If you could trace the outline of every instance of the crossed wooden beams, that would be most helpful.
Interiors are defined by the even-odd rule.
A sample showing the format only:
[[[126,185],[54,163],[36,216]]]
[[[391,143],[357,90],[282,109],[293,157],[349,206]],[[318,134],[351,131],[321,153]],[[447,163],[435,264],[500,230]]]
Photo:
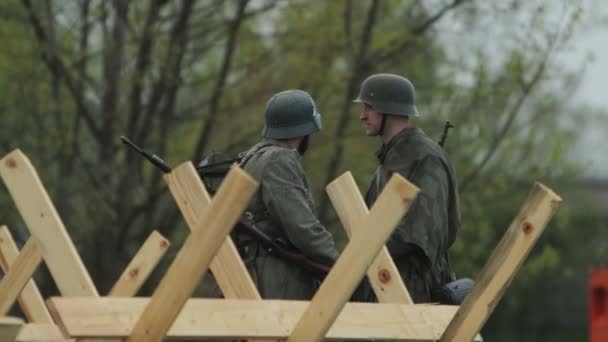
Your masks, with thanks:
[[[262,300],[228,234],[247,204],[257,185],[246,173],[234,166],[212,201],[190,162],[183,164],[164,177],[191,231],[151,298],[131,298],[167,248],[168,242],[154,233],[137,254],[107,297],[99,296],[35,170],[25,155],[16,149],[0,161],[0,173],[32,235],[19,254],[5,226],[0,231],[0,259],[5,275],[0,282],[0,316],[5,315],[17,297],[28,320],[17,337],[17,341],[27,341],[105,338],[132,341],[161,341],[164,337],[181,338],[245,338],[251,341],[318,341],[322,339],[381,339],[435,341],[463,341],[480,340],[478,333],[562,199],[544,186],[536,183],[523,206],[478,277],[476,286],[460,307],[425,304],[414,305],[384,245],[395,226],[416,196],[418,189],[400,176],[393,176],[374,206],[368,211],[350,173],[346,173],[327,186],[327,191],[351,240],[311,301]],[[43,259],[63,296],[48,299],[45,304],[30,277]],[[191,299],[192,292],[208,268],[212,271],[226,299]],[[366,272],[380,303],[346,303]],[[4,317],[0,321],[0,337],[5,330],[9,334],[21,322]]]

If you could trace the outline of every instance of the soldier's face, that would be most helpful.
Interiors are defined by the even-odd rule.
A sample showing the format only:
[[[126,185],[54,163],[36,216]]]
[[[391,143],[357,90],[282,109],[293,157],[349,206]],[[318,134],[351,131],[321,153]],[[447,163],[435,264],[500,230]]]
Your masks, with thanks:
[[[363,104],[363,109],[360,115],[360,119],[365,127],[367,137],[368,136],[375,136],[379,135],[382,121],[382,114],[375,110],[368,104]]]

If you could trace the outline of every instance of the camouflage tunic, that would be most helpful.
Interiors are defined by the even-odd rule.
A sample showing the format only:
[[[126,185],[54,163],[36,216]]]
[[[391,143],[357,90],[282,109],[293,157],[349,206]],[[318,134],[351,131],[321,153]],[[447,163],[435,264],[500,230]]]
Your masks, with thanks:
[[[430,289],[452,280],[447,258],[448,248],[453,244],[460,221],[457,185],[454,172],[443,149],[436,143],[425,135],[421,129],[410,127],[400,132],[377,152],[379,164],[366,196],[366,202],[370,208],[388,181],[391,175],[396,172],[403,176],[420,188],[420,192],[407,213],[402,219],[387,242],[387,246],[415,303],[430,301]]]
[[[284,143],[274,140],[264,139],[245,154],[243,160],[245,164],[244,169],[256,179],[260,185],[249,206],[249,211],[253,213],[258,227],[271,237],[281,239],[296,248],[311,259],[331,265],[338,255],[333,238],[316,217],[313,211],[314,205],[299,153]],[[248,266],[263,298],[294,299],[310,299],[317,289],[318,281],[315,276],[298,266],[287,262],[263,249],[256,241],[251,241],[253,252]]]

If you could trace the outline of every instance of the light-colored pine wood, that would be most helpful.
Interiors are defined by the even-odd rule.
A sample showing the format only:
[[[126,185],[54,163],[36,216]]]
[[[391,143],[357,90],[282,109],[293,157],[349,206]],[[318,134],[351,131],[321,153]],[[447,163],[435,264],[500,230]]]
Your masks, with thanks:
[[[197,227],[206,228],[206,226],[201,224],[202,215],[210,202],[210,197],[191,162],[186,162],[176,168],[170,173],[165,174],[165,180],[186,221],[188,227],[192,230]],[[211,263],[210,268],[225,298],[242,299],[262,299],[243,262],[230,236],[228,236]]]
[[[98,293],[69,236],[36,171],[27,157],[17,148],[0,160],[0,174],[32,236],[36,238],[43,258],[54,280],[62,295],[67,296],[98,296]]]
[[[28,324],[24,324],[17,337],[17,342],[62,342],[73,341],[73,340],[65,338],[62,333],[59,329],[55,324],[43,323],[32,323]]]
[[[349,237],[353,234],[357,234],[362,228],[361,224],[369,213],[368,209],[360,193],[351,172],[346,172],[337,178],[326,187],[327,192],[331,201],[346,232]],[[411,297],[403,281],[395,264],[386,247],[382,247],[380,252],[373,262],[367,272],[367,277],[380,303],[390,303],[413,304]]]
[[[350,241],[321,285],[308,307],[291,334],[288,341],[293,342],[301,342],[320,341],[325,335],[363,277],[373,261],[380,251],[402,217],[406,213],[418,192],[418,188],[398,174],[394,174],[385,187],[368,215],[362,219],[360,228]]]
[[[170,173],[165,174],[164,178],[190,230],[205,226],[200,224],[204,210],[208,207],[211,201],[210,197],[197,172],[191,162],[186,162],[173,169]],[[261,299],[261,296],[243,262],[232,239],[228,236],[214,257],[210,265],[210,269],[224,297],[234,299]],[[266,341],[255,339],[248,342],[262,342]]]
[[[257,186],[256,182],[240,168],[235,166],[229,172],[210,205],[206,208],[199,225],[206,225],[205,229],[198,227],[194,229],[175,258],[136,324],[127,341],[153,342],[162,340],[208,267],[215,254],[247,205]]]
[[[29,280],[24,288],[18,298],[19,304],[29,322],[40,323],[53,323],[52,319],[47,309],[43,299],[34,281],[33,280]],[[19,251],[17,246],[13,239],[9,230],[5,225],[0,228],[0,266],[5,274],[7,273],[11,266],[15,261],[19,255]]]
[[[168,240],[162,236],[159,232],[153,231],[124,271],[120,278],[115,284],[109,294],[112,297],[130,297],[135,295],[145,281],[161,259],[167,250],[170,244]]]
[[[202,339],[223,338],[228,339],[265,338],[286,339],[310,303],[306,301],[213,299],[190,298],[169,331],[167,337],[173,339]],[[355,303],[346,304],[327,335],[327,339],[361,339],[433,341],[437,340],[457,310],[458,306]],[[113,338],[122,338],[128,335],[141,313],[149,302],[150,298],[76,298],[52,297],[46,301],[50,310],[71,336],[105,336]]]
[[[10,342],[15,341],[16,338],[24,323],[21,319],[14,317],[0,317],[0,341],[5,341]]]
[[[512,280],[516,272],[519,268],[558,207],[562,199],[548,188],[540,183],[536,183],[519,212],[477,278],[476,285],[465,299],[456,315],[442,336],[441,341],[445,342],[452,341],[470,341],[479,331],[496,306]]]
[[[34,237],[30,237],[23,249],[8,271],[0,281],[0,316],[6,315],[13,305],[21,292],[30,279],[32,278],[33,274],[43,259],[40,254]]]

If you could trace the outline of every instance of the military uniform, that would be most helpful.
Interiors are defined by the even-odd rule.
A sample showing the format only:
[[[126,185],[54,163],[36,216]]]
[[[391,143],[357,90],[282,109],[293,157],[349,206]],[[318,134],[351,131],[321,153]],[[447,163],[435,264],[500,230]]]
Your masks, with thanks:
[[[460,221],[460,216],[456,182],[453,170],[442,148],[428,137],[419,128],[411,127],[405,129],[395,136],[377,152],[377,156],[380,162],[366,196],[366,203],[371,207],[393,173],[397,173],[406,178],[420,188],[420,192],[407,213],[397,226],[386,244],[412,297],[415,302],[430,302],[430,288],[452,281],[447,256],[447,250],[453,244]]]
[[[387,247],[415,303],[431,302],[431,289],[454,280],[449,266],[447,251],[454,242],[460,222],[460,215],[457,184],[454,171],[443,149],[435,142],[426,136],[421,129],[409,126],[391,137],[377,153],[379,164],[366,195],[366,204],[371,207],[392,175],[397,173],[406,178],[420,188],[420,192],[388,240]],[[403,77],[391,74],[376,74],[369,77],[362,83],[359,95],[353,102],[365,103],[370,106],[378,113],[383,115],[378,134],[382,136],[387,116],[419,116],[415,103],[415,91],[411,82]],[[366,301],[376,299],[368,283],[363,283],[356,298]]]
[[[282,142],[269,139],[264,139],[248,151],[243,158],[245,170],[259,182],[259,189],[250,203],[249,210],[253,215],[257,227],[270,236],[296,248],[308,257],[316,261],[327,264],[333,264],[338,254],[332,236],[321,224],[313,213],[313,201],[310,191],[308,181],[304,173],[299,153]],[[247,251],[251,259],[248,265],[263,298],[298,299],[310,299],[318,287],[318,279],[309,272],[278,257],[262,247],[255,241],[251,241]]]

